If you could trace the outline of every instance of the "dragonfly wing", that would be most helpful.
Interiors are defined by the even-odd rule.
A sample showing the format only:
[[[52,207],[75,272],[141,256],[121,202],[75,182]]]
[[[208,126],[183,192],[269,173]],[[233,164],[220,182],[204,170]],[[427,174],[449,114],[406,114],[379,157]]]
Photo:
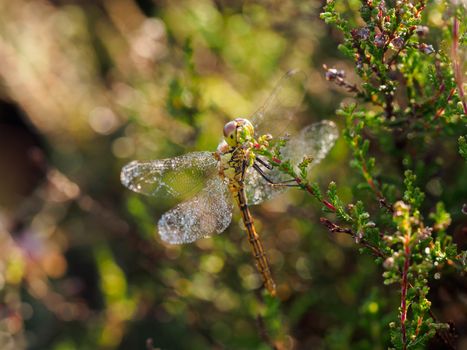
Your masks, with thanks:
[[[245,190],[248,204],[255,205],[259,204],[271,198],[276,195],[285,191],[288,187],[273,186],[262,177],[253,167],[248,167],[245,178]],[[287,176],[273,168],[271,170],[263,168],[265,175],[275,183],[283,181],[287,179]]]
[[[201,192],[191,199],[181,203],[163,215],[158,223],[158,227],[159,233],[163,241],[173,244],[178,244],[189,243],[210,235],[223,232],[229,225],[231,221],[233,205],[230,193],[225,182],[220,178],[214,178],[209,180],[207,185]]]
[[[302,161],[305,156],[312,156],[312,160],[310,167],[317,165],[327,154],[330,151],[338,137],[338,129],[334,122],[327,120],[309,125],[300,131],[297,135],[287,142],[281,152],[283,159],[291,161],[293,165],[297,166]],[[271,198],[276,195],[285,191],[288,187],[273,186],[266,181],[254,168],[250,167],[247,171],[245,179],[245,185],[248,202],[253,205],[259,204],[264,201]],[[263,168],[264,174],[275,183],[287,180],[289,180],[288,176],[280,172],[277,168],[267,169]]]
[[[282,136],[286,131],[295,114],[300,106],[305,94],[305,83],[307,79],[306,74],[302,71],[296,69],[290,71],[283,76],[277,84],[270,95],[262,106],[251,116],[250,120],[254,125],[256,135],[270,134],[276,138]]]
[[[339,135],[337,127],[334,122],[327,120],[323,120],[323,121],[309,125],[301,130],[299,134],[290,140],[281,151],[283,158],[291,160],[292,164],[297,165],[302,161],[304,157],[308,156],[312,157],[312,161],[310,167],[317,165],[327,154],[331,150]]]
[[[206,185],[206,181],[216,173],[217,169],[217,161],[211,152],[192,152],[181,156],[172,158],[145,162],[134,161],[124,166],[121,172],[121,181],[123,185],[133,191],[147,195],[153,195],[168,194],[175,197],[196,193]]]

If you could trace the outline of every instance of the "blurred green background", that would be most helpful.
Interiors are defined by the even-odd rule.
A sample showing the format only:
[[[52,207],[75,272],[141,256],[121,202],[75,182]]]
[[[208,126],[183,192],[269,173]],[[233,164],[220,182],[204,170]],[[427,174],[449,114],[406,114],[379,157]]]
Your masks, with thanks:
[[[121,167],[131,160],[166,158],[195,150],[215,150],[222,134],[222,125],[233,117],[249,115],[259,107],[280,77],[291,68],[300,68],[309,76],[301,122],[306,124],[328,118],[342,125],[334,113],[338,105],[350,97],[324,79],[322,64],[346,69],[349,81],[356,81],[352,68],[337,50],[341,37],[319,19],[321,1],[152,1],[148,0],[54,1],[1,0],[0,7],[0,349],[145,349],[149,337],[157,349],[267,349],[256,315],[263,314],[269,334],[285,348],[310,349],[386,349],[388,342],[388,323],[396,318],[399,300],[397,286],[382,287],[381,271],[369,256],[359,254],[352,240],[342,235],[330,235],[319,223],[321,205],[298,191],[291,191],[251,210],[265,244],[281,300],[280,311],[264,305],[256,289],[261,285],[236,211],[232,225],[221,235],[182,247],[163,244],[154,229],[158,218],[175,203],[156,200],[151,203],[121,186],[119,176]],[[355,175],[348,165],[348,149],[341,138],[325,161],[313,170],[313,179],[324,185],[336,180],[342,198],[351,202]],[[446,295],[437,311],[441,320],[465,324],[465,310]],[[359,1],[344,1],[341,8],[350,16],[359,6]],[[428,25],[437,26],[443,21],[440,12],[432,11]]]

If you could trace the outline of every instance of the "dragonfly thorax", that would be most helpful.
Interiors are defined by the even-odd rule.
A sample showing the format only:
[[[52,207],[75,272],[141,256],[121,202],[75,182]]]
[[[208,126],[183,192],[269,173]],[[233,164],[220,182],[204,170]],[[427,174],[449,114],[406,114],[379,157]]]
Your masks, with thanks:
[[[252,166],[255,158],[255,154],[252,150],[253,146],[256,142],[254,138],[254,128],[251,122],[246,119],[238,118],[227,123],[224,127],[223,131],[224,135],[224,139],[218,146],[215,156],[219,162],[219,172],[222,177],[228,179],[231,190],[237,190],[242,187],[243,179],[245,173],[246,167]]]
[[[238,118],[229,122],[224,126],[223,131],[224,135],[224,139],[230,147],[234,147],[252,141],[254,136],[254,128],[252,124],[249,120],[242,118]]]

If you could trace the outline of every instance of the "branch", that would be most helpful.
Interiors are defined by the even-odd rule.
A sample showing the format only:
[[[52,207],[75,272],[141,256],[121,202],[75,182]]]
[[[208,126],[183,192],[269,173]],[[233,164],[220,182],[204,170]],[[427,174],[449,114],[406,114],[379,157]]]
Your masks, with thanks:
[[[463,75],[461,71],[461,67],[460,60],[458,55],[459,39],[459,23],[456,15],[454,15],[453,24],[453,41],[451,49],[453,69],[456,83],[460,100],[462,104],[464,112],[467,116],[467,103],[465,99],[465,96],[463,88]]]
[[[349,228],[344,228],[332,222],[328,219],[321,216],[320,221],[321,223],[328,228],[329,231],[333,233],[337,232],[340,233],[344,233],[351,236],[353,238],[360,244],[366,248],[368,248],[373,254],[373,255],[384,259],[385,258],[387,257],[380,249],[374,246],[367,242],[364,238],[359,238],[357,241],[357,235]]]
[[[401,313],[400,317],[402,338],[403,350],[407,350],[407,337],[406,330],[407,308],[407,302],[408,278],[408,272],[410,264],[410,256],[411,252],[410,247],[410,238],[408,234],[404,238],[404,254],[405,256],[403,269],[402,273],[401,290]]]

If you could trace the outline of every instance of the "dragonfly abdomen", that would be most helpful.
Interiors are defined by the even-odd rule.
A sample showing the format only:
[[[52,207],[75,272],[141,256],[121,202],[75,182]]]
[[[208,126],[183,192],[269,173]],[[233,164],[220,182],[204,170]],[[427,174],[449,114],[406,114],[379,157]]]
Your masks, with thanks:
[[[242,147],[235,147],[229,148],[227,147],[217,154],[220,161],[219,168],[221,176],[228,179],[229,185],[229,189],[239,206],[243,222],[248,234],[248,238],[256,263],[257,268],[261,275],[265,286],[271,295],[275,295],[276,291],[275,286],[261,240],[255,229],[254,222],[248,207],[246,198],[244,185],[245,173],[249,165],[249,150]]]
[[[256,263],[258,270],[262,276],[264,284],[270,294],[274,296],[276,293],[275,284],[273,280],[269,266],[260,237],[257,233],[254,225],[254,221],[247,205],[245,193],[242,187],[237,193],[236,199],[238,203],[242,217],[243,222],[248,234],[248,238]]]

